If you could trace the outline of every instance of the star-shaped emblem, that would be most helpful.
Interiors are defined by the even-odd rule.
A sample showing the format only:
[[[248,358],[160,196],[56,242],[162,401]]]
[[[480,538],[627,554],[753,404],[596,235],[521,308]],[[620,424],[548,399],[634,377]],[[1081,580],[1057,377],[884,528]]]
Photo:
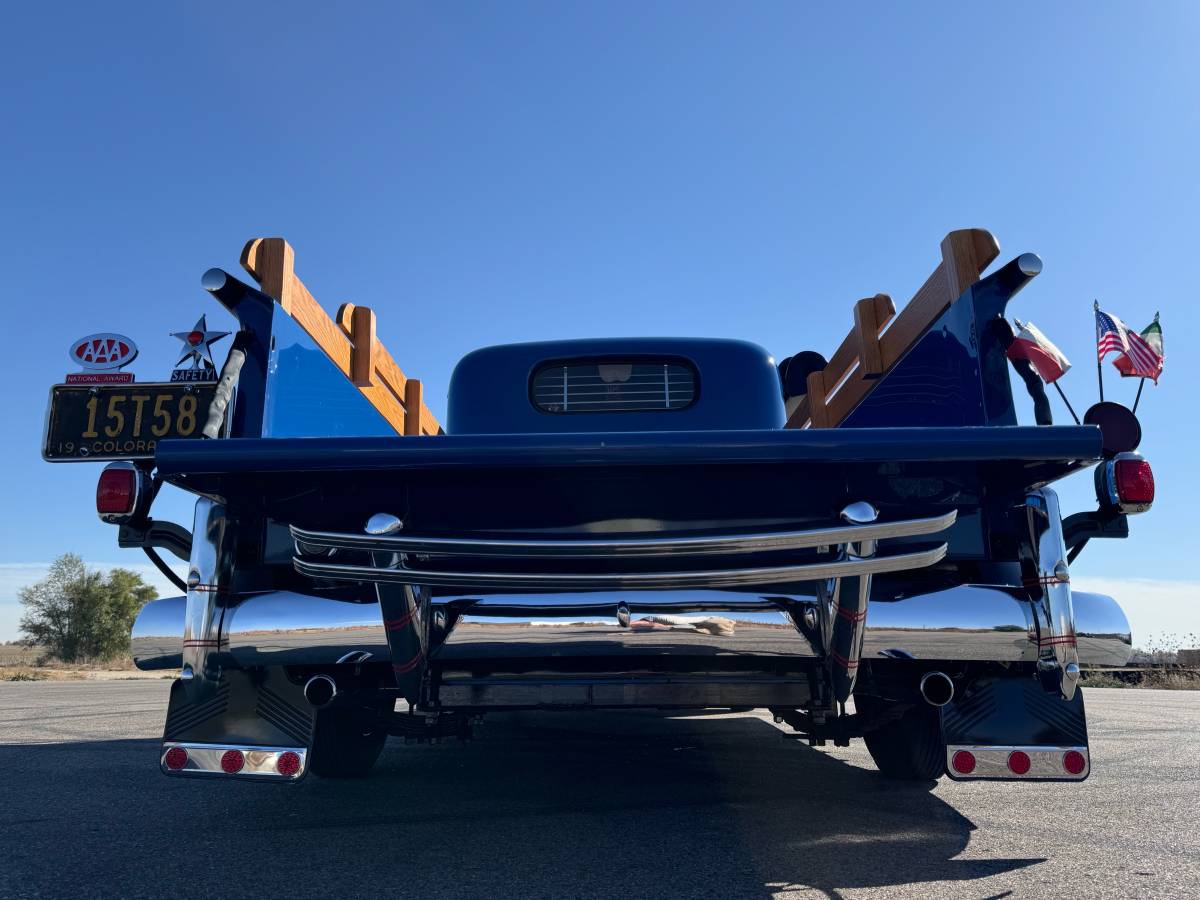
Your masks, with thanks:
[[[216,368],[210,350],[212,344],[229,335],[231,332],[219,332],[207,330],[206,316],[202,315],[192,330],[185,332],[172,333],[172,337],[181,340],[184,348],[182,354],[176,364],[177,367],[186,361],[190,359],[192,363],[191,369],[200,368],[202,364],[206,367]]]

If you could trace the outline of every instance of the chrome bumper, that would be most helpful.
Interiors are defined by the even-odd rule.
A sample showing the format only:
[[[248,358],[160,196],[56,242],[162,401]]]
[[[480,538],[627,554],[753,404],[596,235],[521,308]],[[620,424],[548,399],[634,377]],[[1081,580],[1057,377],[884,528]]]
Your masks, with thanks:
[[[932,566],[948,552],[946,543],[921,551],[860,559],[829,551],[842,545],[935,534],[952,526],[957,514],[953,510],[935,517],[868,524],[846,524],[795,531],[706,536],[600,539],[470,539],[417,536],[320,532],[291,527],[299,554],[293,561],[297,571],[311,578],[458,588],[471,591],[508,590],[579,591],[604,590],[682,590],[805,582],[902,571]],[[714,567],[713,557],[777,553],[783,551],[810,551],[810,559],[781,565]],[[668,564],[656,570],[587,571],[589,563],[627,566],[634,559],[668,560]],[[360,562],[330,562],[329,554],[357,550],[365,558]],[[579,560],[571,572],[555,571],[545,560]],[[518,570],[488,570],[485,561],[498,559],[523,567]],[[391,566],[378,566],[365,556],[394,561]]]
[[[816,601],[810,598],[716,591],[676,591],[494,596],[434,604],[430,628],[444,622],[448,633],[431,635],[431,660],[436,664],[471,659],[689,655],[813,659],[819,656],[805,619],[816,614]],[[966,661],[1037,662],[1039,634],[1045,631],[1040,604],[1030,603],[1023,588],[965,585],[942,591],[870,604],[861,658]],[[216,654],[233,666],[308,665],[390,661],[387,638],[378,604],[346,602],[291,592],[273,592],[247,597],[224,612]],[[1124,665],[1132,650],[1128,620],[1111,597],[1076,591],[1072,597],[1080,663],[1095,665]],[[148,603],[135,621],[132,644],[135,662],[140,669],[167,669],[181,666],[185,597],[174,597]]]

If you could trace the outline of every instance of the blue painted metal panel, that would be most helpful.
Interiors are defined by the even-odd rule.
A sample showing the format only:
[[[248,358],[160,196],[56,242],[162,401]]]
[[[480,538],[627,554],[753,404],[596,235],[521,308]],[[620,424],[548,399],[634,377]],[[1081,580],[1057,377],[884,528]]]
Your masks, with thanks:
[[[396,432],[378,411],[297,323],[277,308],[273,320],[262,435],[269,438],[395,436]]]
[[[966,290],[925,333],[842,423],[844,428],[926,426],[1016,426],[1017,420],[1011,389],[1007,359],[992,323],[1005,314],[1007,303],[1032,279],[1033,263],[1040,269],[1040,261],[1029,254],[1015,259]]]
[[[847,428],[913,426],[978,426],[988,424],[983,402],[973,303],[969,291],[949,308],[841,424]]]
[[[155,456],[162,475],[280,471],[320,471],[473,468],[619,466],[764,463],[819,461],[889,462],[1050,461],[1091,463],[1101,458],[1100,430],[1090,425],[1051,428],[1021,427],[844,429],[582,434],[446,435],[433,437],[272,439],[268,440],[232,439],[212,442],[162,441]]]
[[[272,298],[217,268],[205,273],[201,283],[222,305],[237,317],[240,327],[234,345],[246,354],[232,405],[232,435],[236,438],[270,437],[395,436],[395,430],[299,325],[286,314]]]
[[[447,429],[448,434],[500,434],[691,431],[782,428],[785,418],[780,381],[774,361],[764,349],[752,343],[724,339],[618,338],[516,344],[484,348],[466,355],[455,368],[450,384]],[[530,400],[530,384],[533,372],[539,365],[552,361],[633,357],[681,358],[691,362],[699,374],[697,400],[685,409],[666,411],[606,412],[565,415],[539,411]]]

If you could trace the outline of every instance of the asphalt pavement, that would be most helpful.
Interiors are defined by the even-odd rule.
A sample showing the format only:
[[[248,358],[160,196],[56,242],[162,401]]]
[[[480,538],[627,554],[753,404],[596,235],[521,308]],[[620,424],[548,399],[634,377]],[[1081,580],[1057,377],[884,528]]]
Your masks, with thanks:
[[[757,715],[670,716],[650,713],[516,714],[489,717],[480,739],[467,744],[407,745],[393,738],[372,778],[350,783],[309,778],[297,786],[173,779],[158,774],[157,753],[169,682],[0,683],[0,897],[310,897],[343,896],[536,898],[745,897],[1200,897],[1200,692],[1087,689],[1094,773],[1084,784],[955,783],[944,780],[932,788],[891,783],[878,776],[860,742],[849,748],[808,748]]]

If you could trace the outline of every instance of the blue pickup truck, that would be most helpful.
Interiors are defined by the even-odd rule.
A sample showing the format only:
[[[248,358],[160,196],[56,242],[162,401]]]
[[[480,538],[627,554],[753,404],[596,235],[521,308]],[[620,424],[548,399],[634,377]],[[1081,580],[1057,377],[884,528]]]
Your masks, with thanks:
[[[1041,269],[1027,253],[983,276],[991,253],[986,232],[954,232],[943,245],[943,263],[899,317],[883,294],[860,302],[851,334],[830,360],[808,350],[777,360],[754,343],[714,338],[589,339],[493,346],[467,354],[454,369],[443,427],[375,339],[368,310],[350,308],[325,321],[293,269],[288,245],[251,242],[243,261],[261,286],[210,269],[202,286],[240,322],[218,379],[204,388],[195,435],[165,434],[140,457],[113,460],[101,476],[105,520],[119,526],[121,546],[170,551],[189,562],[185,591],[146,605],[133,628],[134,659],[142,669],[176,669],[158,763],[168,776],[275,780],[366,775],[391,735],[418,740],[466,737],[482,715],[504,710],[765,709],[815,744],[863,739],[882,774],[899,779],[1083,780],[1091,768],[1079,666],[1126,663],[1132,647],[1127,618],[1111,597],[1071,590],[1069,564],[1090,540],[1128,535],[1127,516],[1150,506],[1153,478],[1120,411],[1089,416],[1082,425],[1050,425],[1039,386],[1030,385],[1041,425],[1019,426],[1007,357],[1006,305]],[[1096,466],[1096,507],[1063,517],[1052,483]],[[191,530],[150,517],[152,497],[164,482],[196,496]]]

